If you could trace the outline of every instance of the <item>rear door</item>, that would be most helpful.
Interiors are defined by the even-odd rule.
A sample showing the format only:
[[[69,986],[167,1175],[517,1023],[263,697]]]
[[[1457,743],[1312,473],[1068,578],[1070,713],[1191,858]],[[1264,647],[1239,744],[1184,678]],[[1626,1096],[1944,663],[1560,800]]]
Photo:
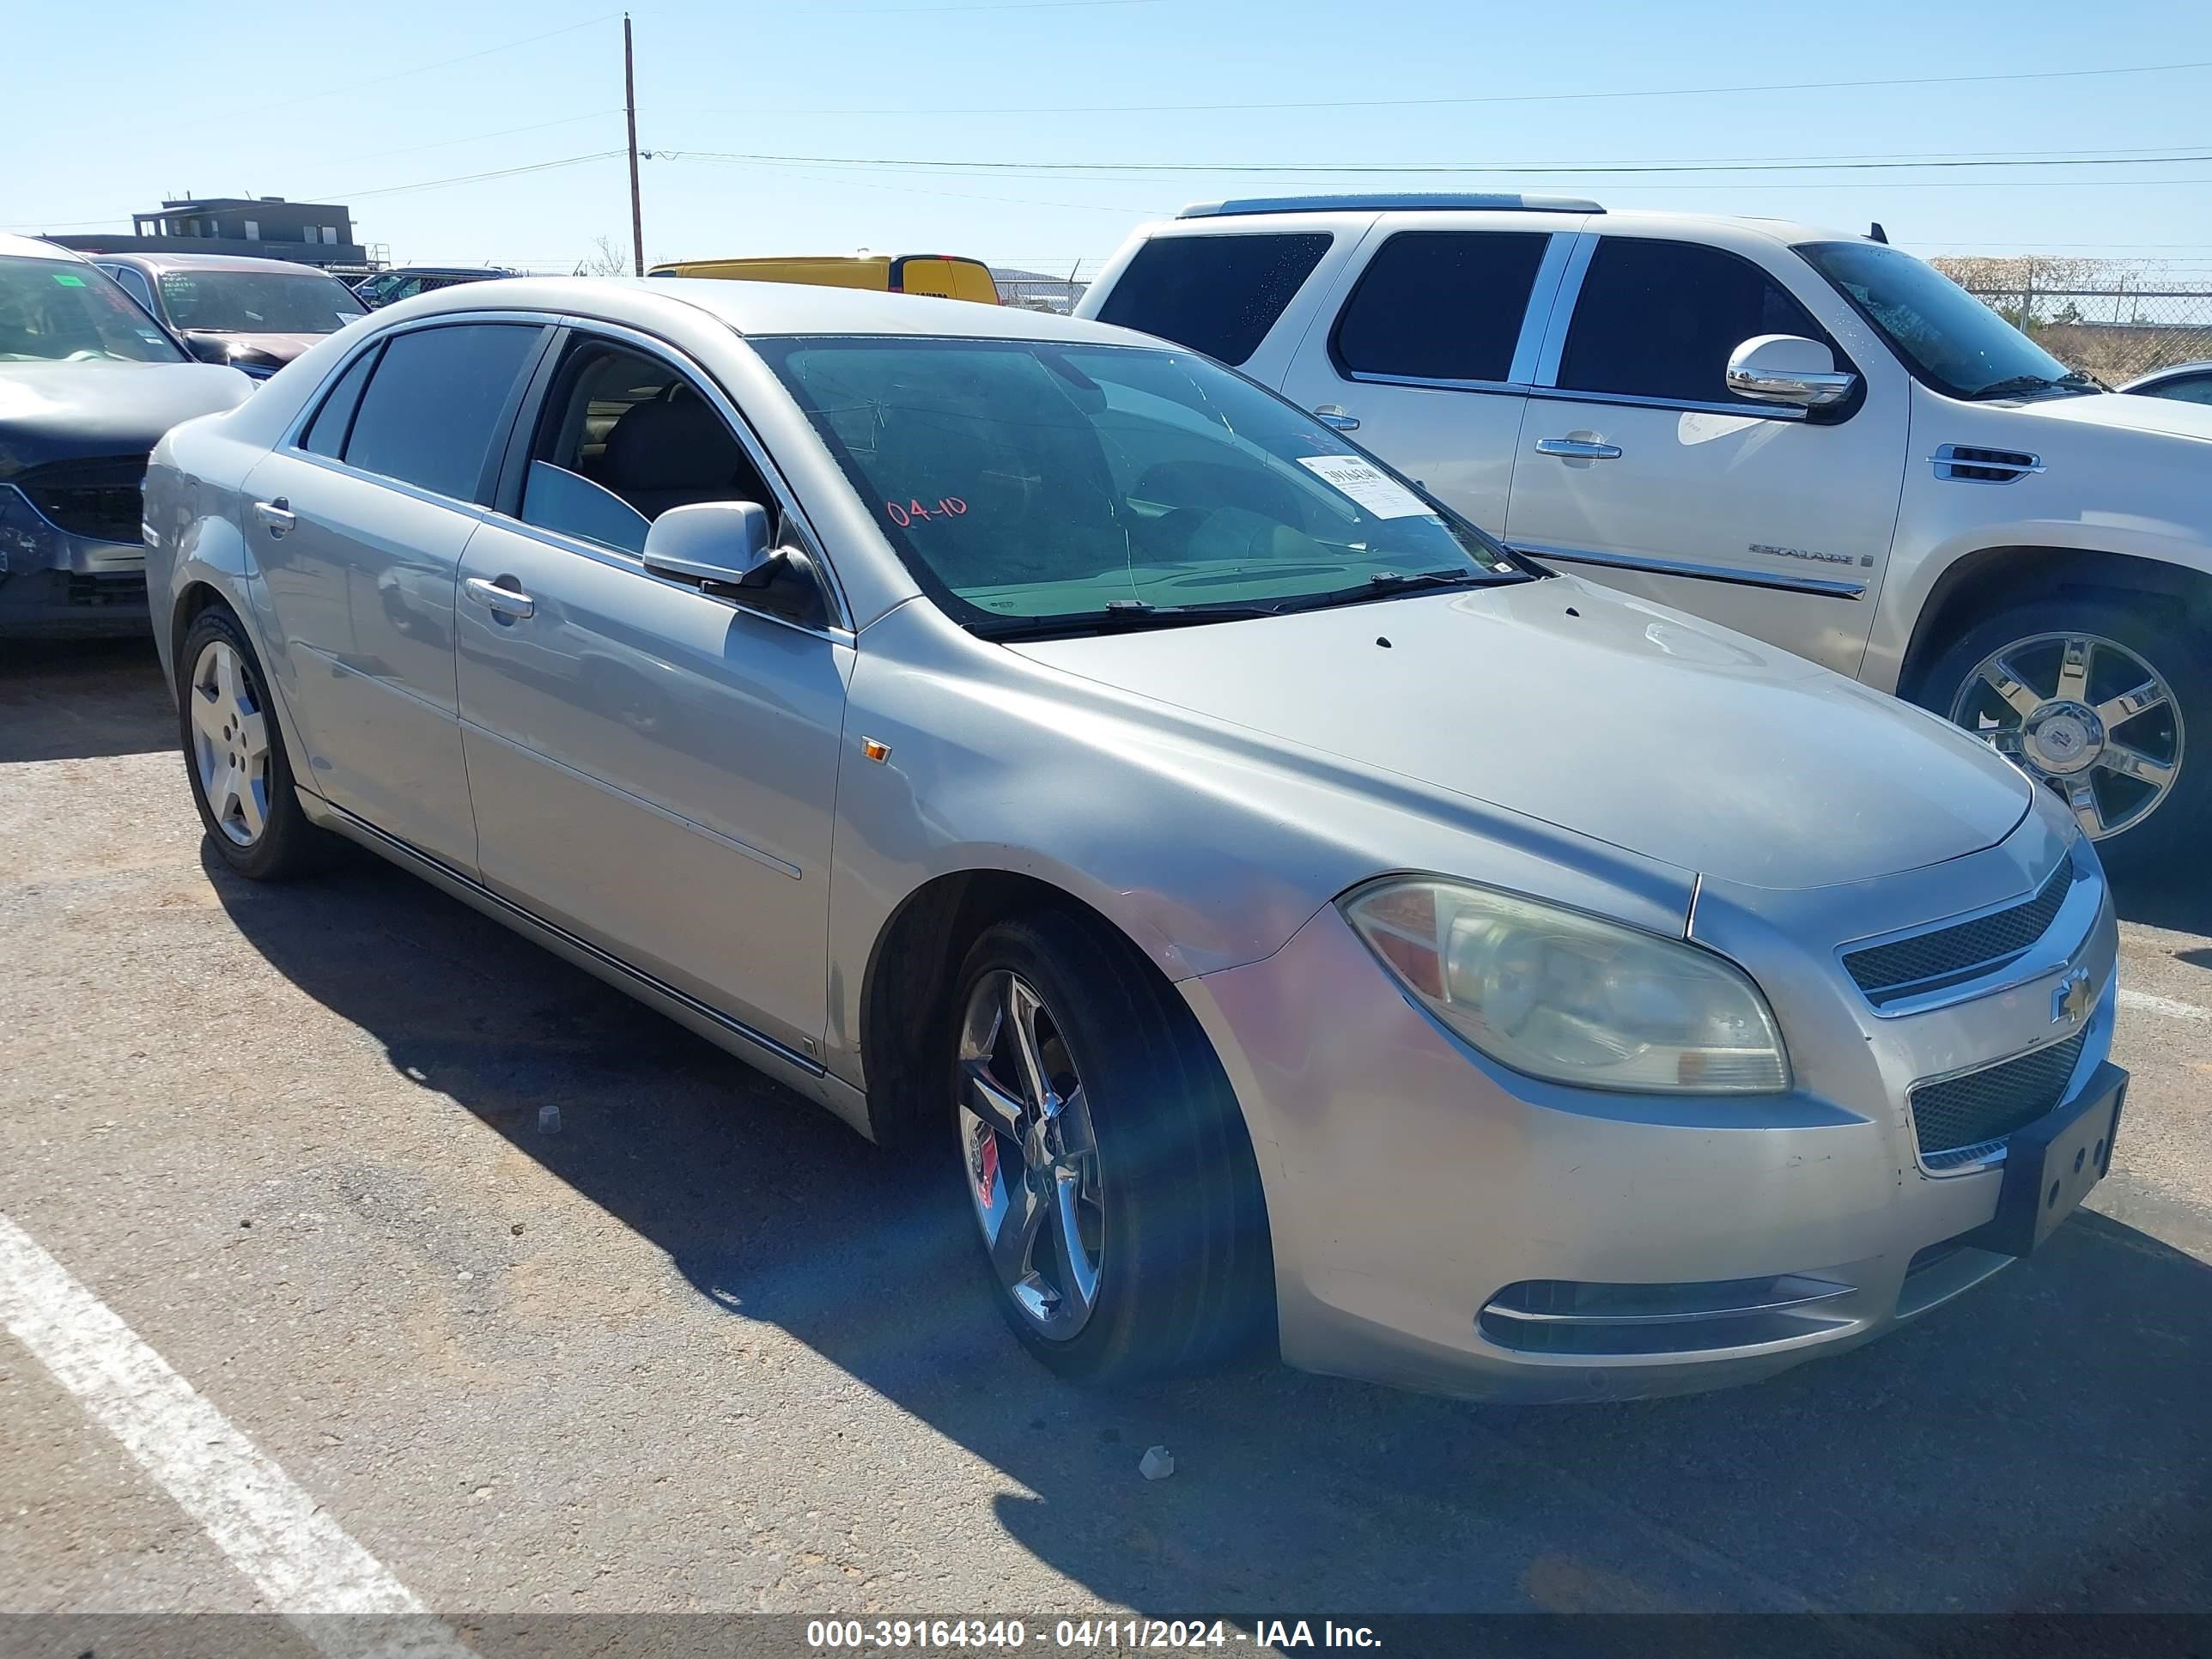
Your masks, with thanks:
[[[416,327],[386,336],[354,357],[289,438],[256,466],[244,489],[244,525],[297,678],[288,689],[310,757],[307,787],[398,839],[466,872],[476,868],[476,836],[459,726],[454,667],[455,586],[462,549],[483,517],[489,477],[545,327],[523,320],[469,320]]]
[[[1809,307],[1822,298],[1808,267],[1802,295],[1762,264],[1725,248],[1659,236],[1586,234],[1568,270],[1526,404],[1504,530],[1507,542],[1592,579],[1720,621],[1849,674],[1858,667],[1897,520],[1909,415],[1907,387],[1887,362],[1844,404],[1814,411],[1740,398],[1726,386],[1725,367],[1738,345],[1759,334],[1795,334],[1826,343],[1840,368],[1863,373]]]
[[[1466,214],[1393,215],[1368,234],[1303,339],[1280,387],[1287,396],[1414,478],[1486,530],[1503,532],[1525,393],[1535,369],[1543,327],[1582,216],[1484,214],[1474,229]]]

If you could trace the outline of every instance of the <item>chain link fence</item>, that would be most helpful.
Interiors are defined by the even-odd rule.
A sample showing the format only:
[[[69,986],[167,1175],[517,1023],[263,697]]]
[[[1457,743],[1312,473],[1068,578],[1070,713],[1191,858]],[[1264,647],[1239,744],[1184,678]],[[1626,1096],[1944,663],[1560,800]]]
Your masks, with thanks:
[[[1002,305],[1068,315],[1090,284],[1086,281],[1030,274],[994,271],[994,276]]]
[[[2154,370],[2185,362],[2212,360],[2212,288],[2115,286],[2107,288],[1996,288],[1969,284],[1968,290],[2068,366],[2116,386]]]

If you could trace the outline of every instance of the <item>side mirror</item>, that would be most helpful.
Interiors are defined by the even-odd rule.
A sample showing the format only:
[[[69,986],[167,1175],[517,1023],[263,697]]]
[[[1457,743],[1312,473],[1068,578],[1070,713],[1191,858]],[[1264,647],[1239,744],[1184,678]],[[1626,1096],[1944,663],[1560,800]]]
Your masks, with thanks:
[[[1836,370],[1832,352],[1823,343],[1799,336],[1771,334],[1748,339],[1737,348],[1728,362],[1725,379],[1729,390],[1746,398],[1811,409],[1832,406],[1850,396],[1857,385],[1856,374]]]
[[[783,554],[771,547],[769,517],[765,508],[754,502],[723,501],[678,506],[663,512],[648,527],[641,556],[648,573],[701,584],[703,588],[763,588],[771,583],[783,562]]]

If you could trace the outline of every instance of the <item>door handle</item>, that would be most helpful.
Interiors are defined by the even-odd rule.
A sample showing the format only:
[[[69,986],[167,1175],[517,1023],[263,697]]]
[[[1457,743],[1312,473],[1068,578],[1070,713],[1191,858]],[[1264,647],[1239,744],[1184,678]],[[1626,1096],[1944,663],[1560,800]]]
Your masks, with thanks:
[[[296,514],[289,509],[288,498],[280,495],[273,501],[252,502],[252,509],[255,515],[267,530],[272,538],[280,538],[296,524]]]
[[[1616,445],[1571,438],[1546,438],[1536,441],[1534,447],[1536,453],[1571,459],[1599,460],[1619,459],[1622,453],[1621,448]]]
[[[464,589],[469,598],[502,616],[526,618],[534,615],[534,599],[516,588],[504,586],[498,582],[474,577],[465,580]],[[512,578],[501,579],[511,582]]]
[[[1340,432],[1349,432],[1358,430],[1361,425],[1360,419],[1348,413],[1342,406],[1334,404],[1325,404],[1316,407],[1313,413],[1323,424]]]

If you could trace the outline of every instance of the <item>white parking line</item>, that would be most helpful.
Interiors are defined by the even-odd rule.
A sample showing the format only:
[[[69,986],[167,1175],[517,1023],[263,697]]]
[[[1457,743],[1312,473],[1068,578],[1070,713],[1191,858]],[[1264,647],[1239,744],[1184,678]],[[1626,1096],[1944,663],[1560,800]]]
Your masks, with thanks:
[[[2189,1021],[2212,1023],[2212,1011],[2185,1001],[2158,996],[2124,988],[2118,992],[2118,1006],[2122,1008]]]
[[[275,1610],[289,1617],[307,1639],[332,1659],[468,1659],[471,1651],[403,1585],[116,1315],[11,1219],[0,1213],[0,1321],[199,1525]]]

